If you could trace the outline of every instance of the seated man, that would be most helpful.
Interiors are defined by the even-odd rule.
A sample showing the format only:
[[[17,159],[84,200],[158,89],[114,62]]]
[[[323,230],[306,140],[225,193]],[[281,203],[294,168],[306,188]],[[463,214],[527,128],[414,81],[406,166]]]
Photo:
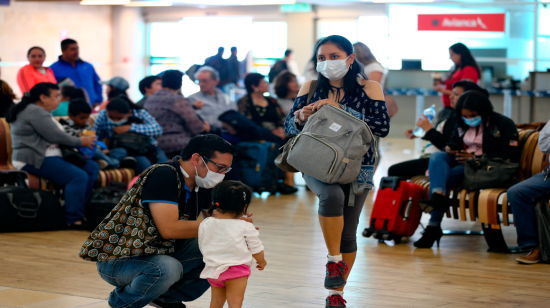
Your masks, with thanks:
[[[536,200],[550,193],[550,179],[547,179],[549,168],[548,166],[544,172],[536,175],[515,185],[508,190],[508,199],[513,212],[517,235],[517,243],[520,248],[528,249],[532,249],[528,255],[516,258],[516,261],[524,264],[534,264],[541,261],[541,256],[539,246],[539,240],[537,228],[537,221],[535,212]],[[539,148],[544,153],[550,153],[550,120],[539,134]]]
[[[194,136],[181,152],[181,156],[174,157],[171,162],[156,165],[138,180],[131,190],[131,200],[138,199],[139,209],[131,210],[132,214],[143,218],[143,224],[135,223],[135,217],[119,213],[110,218],[106,218],[92,234],[91,238],[101,229],[110,234],[109,239],[111,244],[107,243],[101,251],[104,257],[91,260],[96,254],[86,253],[91,241],[86,241],[80,254],[81,258],[97,262],[97,268],[103,280],[116,287],[109,297],[109,305],[114,308],[135,308],[149,305],[156,307],[184,308],[182,301],[192,301],[203,295],[210,287],[209,281],[198,278],[205,265],[197,241],[200,222],[196,220],[201,210],[211,207],[211,189],[224,179],[225,173],[230,171],[235,148],[216,134]],[[117,242],[111,238],[117,238],[117,228],[130,230],[133,235],[125,233],[128,238]],[[135,249],[131,251],[126,248],[132,246],[132,236]],[[251,222],[250,218],[243,216],[243,220]],[[118,225],[114,229],[109,225]]]
[[[219,73],[213,68],[208,66],[204,66],[197,70],[195,77],[198,82],[200,87],[200,91],[188,97],[188,99],[193,105],[196,110],[196,113],[203,119],[209,123],[214,132],[222,129],[222,124],[218,119],[220,115],[229,110],[237,110],[237,107],[235,103],[230,101],[229,96],[216,87],[219,82]]]

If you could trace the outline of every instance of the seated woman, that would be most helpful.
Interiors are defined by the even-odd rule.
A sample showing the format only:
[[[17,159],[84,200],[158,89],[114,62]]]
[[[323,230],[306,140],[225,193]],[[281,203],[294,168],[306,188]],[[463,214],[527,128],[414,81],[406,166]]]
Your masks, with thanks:
[[[453,86],[453,91],[451,95],[451,106],[443,108],[439,113],[435,128],[424,116],[418,120],[417,125],[426,131],[425,135],[422,139],[428,141],[440,151],[443,151],[449,140],[455,128],[457,119],[455,111],[457,101],[464,92],[472,90],[481,92],[489,98],[489,93],[474,83],[469,81],[458,81]],[[409,179],[415,176],[425,175],[431,158],[420,158],[399,163],[391,166],[388,171],[388,176],[395,176]],[[405,137],[412,139],[417,138],[412,134],[413,129],[408,129],[405,133]]]
[[[430,189],[430,200],[421,200],[420,205],[426,212],[431,212],[431,219],[421,239],[413,244],[418,248],[431,248],[435,241],[439,242],[442,235],[441,222],[445,213],[450,205],[450,199],[446,197],[447,189],[461,184],[464,178],[464,163],[467,159],[486,155],[490,158],[499,158],[517,161],[518,157],[518,134],[515,124],[511,119],[493,111],[493,106],[485,94],[477,91],[467,91],[459,99],[456,106],[457,120],[457,125],[444,152],[440,152],[432,154],[429,161]]]
[[[13,150],[12,162],[16,168],[41,177],[56,184],[64,186],[66,223],[69,227],[84,228],[83,221],[85,214],[85,206],[91,194],[95,181],[99,174],[99,165],[91,159],[81,168],[63,160],[59,145],[74,147],[82,146],[91,147],[97,138],[93,136],[74,137],[66,133],[59,122],[55,121],[51,114],[59,105],[59,89],[56,84],[48,83],[38,83],[23,97],[21,102],[11,109],[6,120],[11,124],[11,134]]]
[[[286,135],[284,131],[285,113],[275,98],[263,95],[269,91],[269,85],[264,76],[257,73],[251,73],[246,76],[244,81],[247,91],[247,95],[241,98],[237,103],[239,112],[258,125],[271,131],[272,134],[282,139],[286,139]],[[283,181],[279,186],[279,192],[283,194],[292,194],[298,190],[294,187],[293,174],[288,176],[281,174]],[[280,146],[284,145],[281,142]]]
[[[300,84],[298,83],[296,75],[286,70],[282,72],[275,78],[274,87],[275,94],[277,95],[277,101],[283,110],[285,116],[289,113],[293,106],[300,89]]]
[[[269,91],[269,85],[262,74],[254,73],[250,73],[245,78],[245,86],[248,94],[237,101],[238,111],[256,123],[258,125],[271,130],[273,134],[283,139],[286,138],[283,127],[285,119],[284,111],[277,102],[277,100],[268,96],[263,95]]]
[[[0,118],[5,118],[12,107],[14,104],[15,106],[14,100],[16,100],[16,96],[13,92],[12,88],[4,81],[0,79]]]
[[[102,110],[98,115],[94,124],[94,128],[98,139],[103,141],[109,146],[109,140],[116,134],[134,133],[149,136],[151,140],[151,145],[147,157],[138,153],[127,153],[136,159],[135,169],[137,174],[141,174],[145,170],[153,164],[168,161],[168,159],[164,152],[158,148],[158,142],[153,138],[162,136],[163,132],[162,128],[152,116],[142,107],[133,103],[124,97],[120,97],[110,100],[106,107],[106,110]]]

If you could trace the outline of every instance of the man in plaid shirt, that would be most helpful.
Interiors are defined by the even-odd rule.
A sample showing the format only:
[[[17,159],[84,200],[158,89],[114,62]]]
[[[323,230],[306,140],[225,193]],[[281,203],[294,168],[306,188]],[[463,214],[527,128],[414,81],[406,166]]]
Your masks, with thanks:
[[[94,125],[98,140],[105,140],[106,145],[115,134],[133,133],[148,136],[151,138],[151,150],[153,155],[146,156],[129,154],[137,160],[135,168],[138,175],[153,164],[167,161],[168,159],[164,152],[157,147],[158,144],[154,137],[160,137],[163,133],[163,129],[151,115],[142,107],[134,104],[124,97],[113,98],[108,104],[107,108],[99,113]]]

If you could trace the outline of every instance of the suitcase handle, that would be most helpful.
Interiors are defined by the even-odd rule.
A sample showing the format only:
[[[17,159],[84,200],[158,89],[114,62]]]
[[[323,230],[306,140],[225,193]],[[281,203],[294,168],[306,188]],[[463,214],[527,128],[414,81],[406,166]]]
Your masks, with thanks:
[[[413,199],[411,196],[409,199],[404,201],[401,206],[400,209],[399,213],[402,218],[403,216],[403,221],[407,221],[407,220],[409,217],[410,211],[412,207],[413,203]]]
[[[381,180],[379,189],[382,190],[386,188],[392,188],[392,191],[396,191],[399,188],[400,184],[402,181],[407,182],[407,180],[406,178],[394,177],[385,177],[381,179]]]
[[[14,204],[13,199],[13,195],[12,193],[8,193],[6,194],[10,203],[14,209],[15,208],[18,212],[18,215],[23,218],[33,219],[37,217],[38,213],[38,209],[40,208],[41,202],[41,198],[39,192],[32,193],[36,199],[36,203],[28,202],[22,202],[18,205]]]

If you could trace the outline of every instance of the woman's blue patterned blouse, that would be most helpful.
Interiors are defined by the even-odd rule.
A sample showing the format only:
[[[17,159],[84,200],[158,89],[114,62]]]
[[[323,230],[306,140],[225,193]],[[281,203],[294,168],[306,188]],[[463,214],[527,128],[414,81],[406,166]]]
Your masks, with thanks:
[[[355,97],[350,97],[347,92],[339,104],[342,108],[354,116],[366,122],[375,136],[384,137],[388,135],[390,127],[390,120],[384,100],[374,100],[368,97],[362,88],[357,90],[361,92]],[[367,182],[366,189],[371,189],[374,187],[373,183],[374,167],[376,159],[373,147],[371,147],[363,158],[361,170],[357,180],[360,185]],[[285,123],[285,131],[287,135],[292,136],[298,135],[303,127],[296,123],[294,113],[307,105],[307,94],[296,98],[294,105],[287,117]],[[312,97],[311,103],[328,98],[328,94],[319,87]]]

